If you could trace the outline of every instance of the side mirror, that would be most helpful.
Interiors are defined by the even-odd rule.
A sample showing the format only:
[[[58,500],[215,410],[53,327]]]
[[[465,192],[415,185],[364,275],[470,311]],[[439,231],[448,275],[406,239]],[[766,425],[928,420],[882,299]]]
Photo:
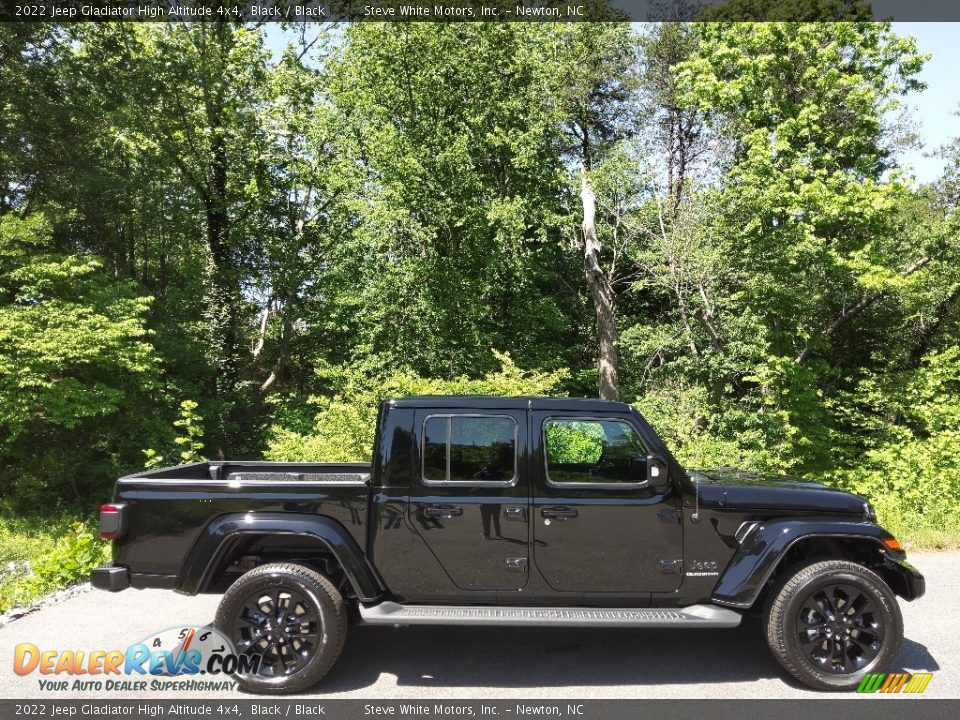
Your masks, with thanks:
[[[647,474],[650,485],[656,488],[664,488],[667,484],[669,480],[667,463],[660,457],[656,455],[651,455],[647,457]]]

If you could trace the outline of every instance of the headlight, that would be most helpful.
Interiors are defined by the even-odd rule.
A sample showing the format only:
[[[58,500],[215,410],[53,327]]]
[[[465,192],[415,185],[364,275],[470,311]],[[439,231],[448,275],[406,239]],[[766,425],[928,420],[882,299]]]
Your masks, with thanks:
[[[863,510],[864,520],[870,522],[877,522],[877,516],[875,510],[872,505],[868,502],[864,502],[863,506]]]

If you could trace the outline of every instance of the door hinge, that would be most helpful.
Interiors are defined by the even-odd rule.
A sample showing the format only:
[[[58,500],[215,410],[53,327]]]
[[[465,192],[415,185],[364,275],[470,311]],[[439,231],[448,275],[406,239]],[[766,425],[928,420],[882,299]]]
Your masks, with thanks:
[[[660,560],[660,567],[662,572],[668,574],[681,574],[683,566],[683,559],[670,559],[668,560]]]
[[[679,523],[681,518],[679,511],[675,509],[662,509],[658,511],[658,520],[665,522],[674,522]]]
[[[517,572],[525,572],[527,569],[527,557],[506,557],[504,563],[507,570]]]

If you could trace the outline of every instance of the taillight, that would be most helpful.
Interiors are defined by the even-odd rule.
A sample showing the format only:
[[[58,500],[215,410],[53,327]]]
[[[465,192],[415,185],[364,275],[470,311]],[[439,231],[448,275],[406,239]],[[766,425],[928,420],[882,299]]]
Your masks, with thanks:
[[[123,513],[125,505],[121,503],[110,503],[101,505],[100,510],[100,536],[102,539],[113,540],[119,538],[123,532]]]

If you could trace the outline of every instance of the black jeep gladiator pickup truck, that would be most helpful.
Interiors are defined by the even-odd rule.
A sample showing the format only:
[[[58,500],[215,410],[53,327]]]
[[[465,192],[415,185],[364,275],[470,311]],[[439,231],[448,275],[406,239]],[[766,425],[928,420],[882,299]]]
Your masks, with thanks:
[[[113,561],[93,571],[92,584],[100,589],[169,588],[188,594],[225,592],[214,625],[232,640],[238,653],[260,655],[257,672],[236,677],[244,690],[270,693],[295,692],[317,683],[341,653],[350,619],[369,624],[733,628],[747,612],[762,613],[768,645],[784,668],[803,683],[819,689],[855,689],[866,673],[884,670],[895,661],[904,635],[896,594],[910,601],[924,594],[924,578],[908,563],[899,542],[876,523],[875,513],[865,499],[816,484],[723,469],[709,472],[683,469],[644,418],[629,405],[599,400],[558,398],[418,397],[385,401],[379,413],[372,464],[207,462],[139,473],[118,480],[114,501],[101,507],[101,535],[113,540]]]

